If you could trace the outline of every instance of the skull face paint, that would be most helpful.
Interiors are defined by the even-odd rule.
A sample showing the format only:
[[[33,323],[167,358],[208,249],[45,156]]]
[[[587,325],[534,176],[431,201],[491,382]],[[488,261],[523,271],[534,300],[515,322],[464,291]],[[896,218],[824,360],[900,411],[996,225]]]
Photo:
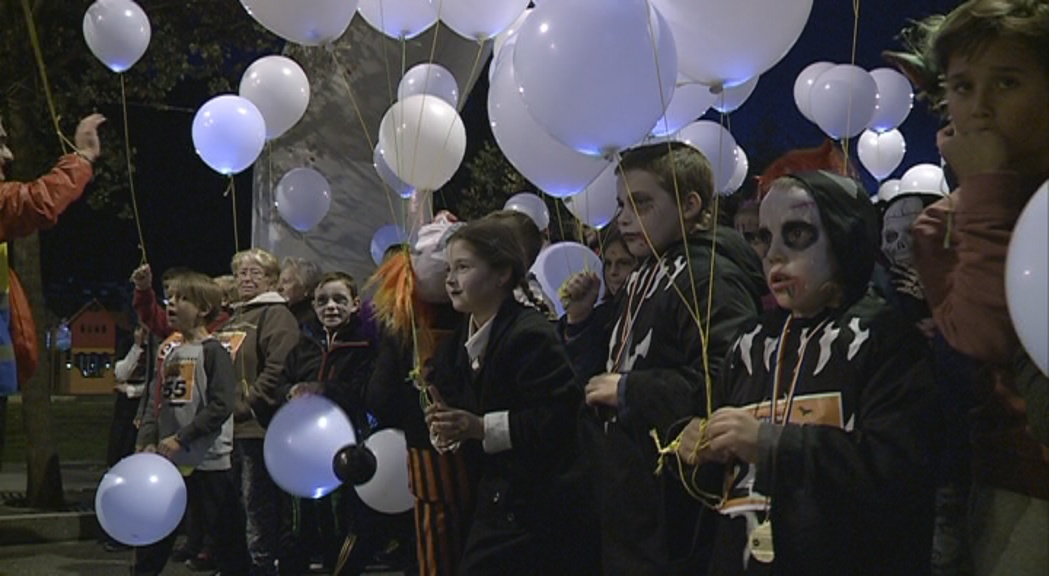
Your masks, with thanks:
[[[914,196],[895,199],[887,208],[883,220],[881,249],[884,254],[893,264],[903,267],[913,267],[913,258],[911,250],[911,241],[910,228],[915,219],[922,211],[924,206],[922,198]]]
[[[838,292],[835,288],[836,265],[828,238],[815,201],[809,192],[802,187],[788,184],[774,186],[761,204],[759,215],[759,235],[769,247],[763,263],[766,280],[779,306],[790,311],[796,317],[810,317],[820,313],[837,298]]]

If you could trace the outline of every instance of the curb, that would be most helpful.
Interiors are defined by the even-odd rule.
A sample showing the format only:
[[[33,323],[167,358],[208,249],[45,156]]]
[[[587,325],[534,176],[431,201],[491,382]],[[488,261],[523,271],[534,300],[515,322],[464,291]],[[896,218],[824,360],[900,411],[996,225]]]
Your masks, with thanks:
[[[94,512],[89,510],[66,512],[43,512],[7,515],[0,515],[0,546],[53,543],[61,542],[98,539],[102,533]]]

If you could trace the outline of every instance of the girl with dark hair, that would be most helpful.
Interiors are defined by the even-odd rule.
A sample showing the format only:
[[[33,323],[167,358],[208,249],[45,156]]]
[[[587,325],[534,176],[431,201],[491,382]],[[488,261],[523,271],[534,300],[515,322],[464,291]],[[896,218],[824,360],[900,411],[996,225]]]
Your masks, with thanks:
[[[425,412],[433,443],[439,451],[478,451],[480,470],[477,503],[459,571],[464,574],[561,574],[593,572],[583,564],[591,557],[577,548],[570,528],[578,518],[574,506],[579,499],[561,472],[574,456],[575,415],[581,404],[580,388],[572,384],[573,373],[553,326],[542,314],[517,302],[512,292],[525,280],[524,254],[513,230],[499,221],[483,220],[462,227],[450,237],[446,253],[449,267],[446,288],[455,310],[468,316],[454,335],[444,342],[435,359],[433,402]]]

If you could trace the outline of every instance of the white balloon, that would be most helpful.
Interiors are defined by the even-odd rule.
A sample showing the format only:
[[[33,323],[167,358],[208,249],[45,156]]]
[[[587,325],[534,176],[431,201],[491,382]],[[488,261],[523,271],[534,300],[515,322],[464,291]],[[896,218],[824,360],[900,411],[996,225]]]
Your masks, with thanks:
[[[913,89],[908,79],[902,74],[890,68],[881,68],[870,71],[870,74],[877,84],[877,94],[875,112],[869,124],[869,128],[878,132],[891,130],[899,126],[908,116],[913,104]]]
[[[451,30],[470,40],[487,40],[506,30],[522,14],[529,4],[529,0],[430,0],[431,4],[440,10],[439,17]]]
[[[741,147],[737,145],[734,150],[735,164],[735,169],[726,187],[720,190],[720,194],[727,196],[735,193],[742,186],[746,179],[749,169],[749,160],[745,152]]]
[[[401,227],[393,224],[388,224],[379,228],[373,235],[370,245],[370,253],[374,263],[378,266],[383,262],[386,252],[390,247],[407,242],[409,237],[405,230]]]
[[[867,129],[860,137],[857,148],[860,161],[870,174],[880,181],[886,178],[902,163],[906,150],[906,143],[904,137],[898,130],[893,129],[886,132],[879,133]]]
[[[312,229],[324,219],[330,209],[331,201],[331,193],[330,186],[326,178],[318,172],[309,168],[296,168],[285,174],[276,187],[276,202],[278,211],[282,217],[291,227],[300,232],[306,232]]]
[[[505,62],[512,62],[514,49],[519,35],[515,34],[507,39],[502,48],[498,53],[493,52],[493,56],[489,66],[489,79],[490,85],[494,80],[496,75]],[[517,90],[516,80],[515,79],[514,89]]]
[[[589,155],[606,155],[635,144],[645,136],[664,112],[673,95],[677,74],[674,40],[663,17],[644,0],[576,0],[572,2],[548,2],[537,7],[518,32],[514,55],[515,79],[531,115],[552,137],[574,149]]]
[[[533,8],[529,8],[523,11],[512,24],[505,30],[496,36],[493,41],[492,58],[493,65],[496,62],[502,50],[511,39],[516,37],[517,32],[532,12]]]
[[[84,16],[82,27],[85,41],[91,51],[107,68],[118,73],[128,70],[142,57],[148,47],[151,37],[151,26],[148,18],[140,6],[131,0],[98,0],[89,7]]]
[[[399,514],[412,509],[416,501],[410,490],[408,470],[408,453],[403,431],[385,428],[365,439],[364,444],[374,455],[376,460],[376,471],[373,477],[365,483],[355,487],[358,495],[364,503],[374,510],[388,514]]]
[[[723,190],[727,188],[736,168],[736,156],[735,151],[737,144],[734,138],[726,129],[716,122],[705,120],[700,120],[685,127],[674,136],[675,140],[688,144],[702,152],[711,164],[714,172],[714,190]]]
[[[245,71],[239,87],[239,94],[256,105],[265,120],[268,141],[278,137],[296,124],[303,116],[308,106],[310,98],[310,88],[309,81],[304,71],[295,61],[283,56],[264,56],[252,63]]]
[[[359,11],[364,20],[375,29],[389,37],[396,39],[412,39],[431,27],[437,22],[438,15],[435,7],[427,0],[360,0]]]
[[[680,78],[676,89],[663,117],[657,121],[650,134],[658,137],[671,135],[700,117],[715,103],[718,98],[711,90],[709,86],[689,81],[681,82]]]
[[[1005,278],[1007,303],[1014,328],[1024,349],[1043,374],[1049,375],[1049,279],[1049,228],[1046,224],[1049,220],[1049,180],[1039,188],[1022,212],[1013,231],[1007,256]]]
[[[192,128],[192,138],[197,153],[208,166],[221,174],[228,175],[239,173],[255,162],[264,147],[266,138],[266,126],[262,115],[252,102],[239,96],[229,94],[217,96],[205,103],[197,112],[194,118]]]
[[[246,11],[260,24],[275,34],[289,41],[307,46],[316,46],[330,43],[341,37],[348,27],[358,7],[358,0],[301,0],[294,2],[283,0],[240,0]]]
[[[442,99],[423,94],[408,97],[393,104],[383,117],[380,127],[380,139],[385,143],[384,155],[389,166],[400,180],[420,190],[437,190],[451,179],[460,165],[465,155],[466,135],[464,124],[456,110]]]
[[[410,198],[415,192],[414,188],[400,180],[394,172],[390,168],[385,157],[384,144],[381,139],[376,144],[373,154],[373,164],[381,180],[402,198]]]
[[[949,192],[943,170],[939,165],[925,163],[913,166],[906,171],[900,180],[899,193],[917,193],[938,194],[946,196]]]
[[[680,71],[694,80],[710,85],[733,85],[762,74],[783,58],[798,39],[809,17],[813,4],[813,0],[652,0],[669,22],[677,42]]]
[[[900,189],[901,181],[898,179],[892,179],[883,181],[881,184],[876,195],[877,202],[882,203],[887,202],[900,193]]]
[[[458,108],[459,90],[456,79],[449,70],[437,64],[421,63],[409,69],[402,78],[398,86],[398,100],[402,100],[410,96],[421,94],[428,94],[440,98],[452,106]]]
[[[155,453],[136,453],[121,460],[106,473],[100,482],[95,495],[95,511],[100,524],[108,535],[119,542],[132,546],[145,546],[162,540],[177,528],[184,514],[187,500],[186,488],[182,475],[171,461]]]
[[[590,272],[596,273],[601,283],[598,301],[604,296],[605,288],[603,274],[603,265],[599,256],[592,250],[581,244],[574,242],[560,242],[549,246],[541,251],[531,269],[545,294],[557,295],[562,285],[573,276],[579,273]],[[557,317],[562,316],[565,312],[559,297],[554,301]]]
[[[266,430],[263,448],[265,465],[274,482],[286,492],[298,497],[316,499],[325,496],[340,486],[342,482],[335,474],[333,464],[336,454],[345,446],[356,443],[356,434],[349,419],[339,406],[321,395],[307,395],[292,399],[278,410]]]
[[[506,57],[498,69],[488,93],[488,115],[493,136],[504,155],[523,176],[545,193],[557,197],[564,197],[577,193],[596,177],[609,162],[601,158],[584,155],[553,139],[529,114],[515,84],[512,54],[515,49],[512,39],[505,52]]]
[[[759,80],[758,76],[755,77],[735,86],[723,88],[720,93],[715,95],[715,102],[712,107],[716,110],[722,113],[729,113],[734,111],[741,107],[754,91]]]
[[[530,217],[537,226],[540,231],[547,230],[550,222],[550,217],[549,210],[545,202],[537,195],[529,193],[520,193],[510,197],[504,205],[504,209],[520,212]]]
[[[604,171],[581,192],[573,196],[563,199],[565,206],[577,219],[589,226],[600,229],[612,222],[618,211],[618,206],[616,164],[610,164]]]
[[[816,122],[811,112],[811,92],[817,78],[835,65],[830,62],[816,62],[807,66],[798,76],[795,82],[793,92],[796,105],[798,109],[806,119],[814,123]]]
[[[863,132],[873,117],[877,92],[877,85],[869,73],[860,67],[849,64],[840,64],[829,69],[819,76],[813,86],[810,96],[810,110],[817,125],[833,139],[851,138]]]

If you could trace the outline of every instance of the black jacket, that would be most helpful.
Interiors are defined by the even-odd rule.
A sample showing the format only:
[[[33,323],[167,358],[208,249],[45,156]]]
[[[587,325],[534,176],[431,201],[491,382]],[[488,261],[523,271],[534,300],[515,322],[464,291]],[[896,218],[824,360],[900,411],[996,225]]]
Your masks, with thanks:
[[[740,329],[757,318],[766,288],[757,255],[736,231],[721,226],[717,231],[717,250],[713,254],[711,232],[690,236],[687,261],[684,242],[669,248],[660,261],[650,257],[632,274],[623,289],[617,318],[605,340],[610,343],[604,371],[626,373],[625,382],[621,382],[618,414],[583,409],[583,434],[588,456],[595,459],[599,482],[603,565],[606,574],[643,575],[694,574],[704,569],[713,532],[700,534],[699,506],[669,473],[656,477],[657,449],[650,432],[654,430],[665,445],[689,418],[707,413],[703,340],[693,314],[697,314],[704,329],[709,319],[707,354],[711,379],[717,376],[720,363]],[[710,284],[711,256],[715,259],[713,292]]]
[[[374,368],[376,352],[375,347],[363,334],[361,321],[356,316],[331,336],[316,318],[304,325],[299,342],[285,360],[285,365],[277,384],[277,398],[283,402],[293,386],[300,383],[319,383],[322,387],[323,395],[338,405],[350,418],[359,434],[365,433],[370,429],[363,395],[365,386]],[[275,411],[262,415],[256,407],[256,416],[262,425],[267,426]]]
[[[477,505],[462,564],[464,574],[559,574],[578,573],[582,559],[570,540],[579,519],[573,504],[582,488],[564,475],[575,455],[575,418],[581,403],[581,394],[553,325],[545,316],[508,298],[492,321],[491,331],[478,371],[474,371],[465,348],[468,320],[444,343],[435,358],[435,382],[448,405],[481,415],[508,410],[511,449],[482,456]],[[476,442],[465,444],[462,449],[479,449]]]
[[[737,480],[730,495],[737,502],[751,494],[761,509],[734,516],[721,516],[711,574],[852,575],[926,574],[930,569],[936,440],[939,419],[928,345],[914,327],[880,298],[866,295],[846,310],[811,319],[794,319],[784,339],[779,412],[784,412],[786,393],[797,365],[800,372],[788,423],[773,441],[769,424],[762,424],[767,448],[755,466],[736,464],[728,472]],[[715,394],[719,405],[752,407],[771,398],[779,341],[788,313],[777,310],[746,330],[733,347],[721,373]],[[769,497],[775,556],[772,566],[751,561],[745,570],[746,524],[764,521],[764,496]],[[799,367],[800,338],[810,338]],[[755,413],[765,417],[768,408],[754,407]],[[753,491],[747,488],[745,480],[753,480]]]

